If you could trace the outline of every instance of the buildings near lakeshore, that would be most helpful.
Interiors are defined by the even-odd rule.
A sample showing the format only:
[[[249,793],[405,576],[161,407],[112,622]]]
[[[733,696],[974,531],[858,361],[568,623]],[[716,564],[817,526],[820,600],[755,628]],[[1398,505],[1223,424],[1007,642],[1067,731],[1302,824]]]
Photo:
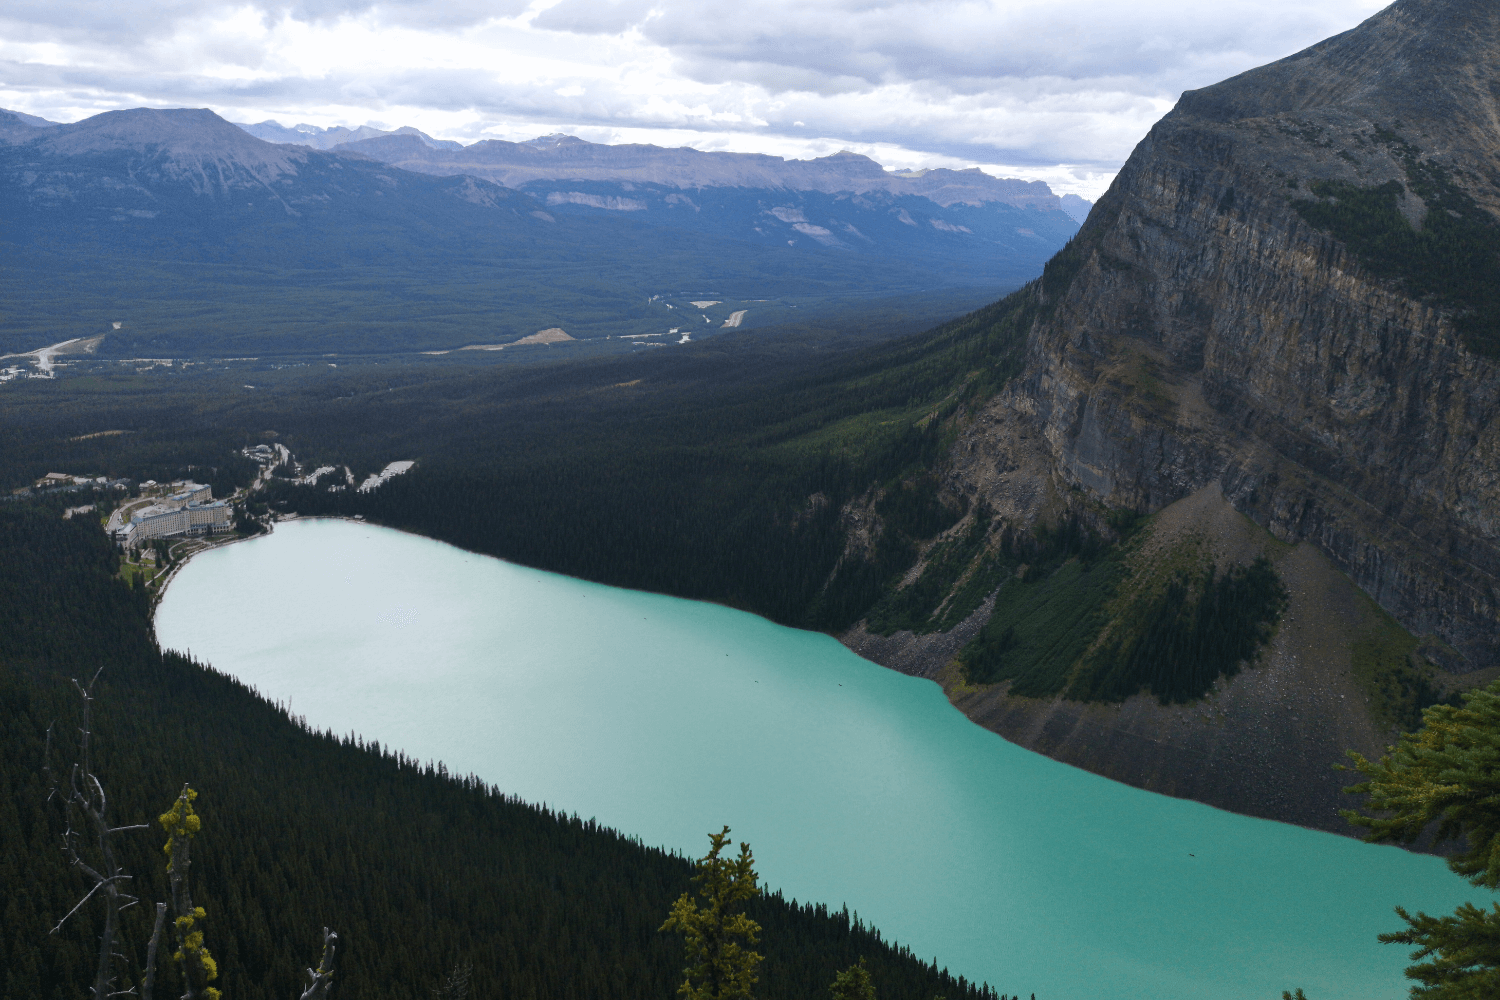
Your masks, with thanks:
[[[104,476],[80,476],[64,473],[50,472],[35,482],[32,488],[38,490],[52,490],[60,488],[75,489],[85,487],[124,489],[128,488],[127,481],[119,479],[111,480]]]
[[[213,501],[210,486],[189,482],[173,484],[173,492],[150,505],[132,512],[129,522],[115,528],[113,533],[115,541],[128,547],[159,538],[223,533],[232,529],[232,506],[226,501]]]
[[[70,485],[103,485],[108,482],[106,477],[94,477],[76,476],[64,473],[50,472],[36,482],[35,487],[41,489],[57,486]]]
[[[54,494],[62,492],[73,492],[115,490],[129,490],[131,485],[129,481],[122,479],[112,479],[102,476],[81,476],[65,473],[51,472],[36,481],[33,485],[11,489],[10,494],[14,497],[25,497],[40,494]]]

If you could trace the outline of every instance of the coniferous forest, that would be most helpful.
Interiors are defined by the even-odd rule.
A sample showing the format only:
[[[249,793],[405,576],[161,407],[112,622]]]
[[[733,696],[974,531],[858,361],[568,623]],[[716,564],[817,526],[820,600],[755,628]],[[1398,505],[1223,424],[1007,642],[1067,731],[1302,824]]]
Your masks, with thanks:
[[[1090,527],[1075,520],[1028,531],[1004,524],[942,486],[946,457],[967,409],[1018,371],[1024,330],[1073,277],[1076,252],[1052,261],[1039,282],[990,306],[916,335],[900,316],[873,315],[858,324],[761,331],[634,357],[531,366],[422,368],[372,362],[321,373],[303,368],[257,373],[252,393],[225,374],[184,374],[157,379],[154,393],[127,378],[80,379],[34,401],[23,396],[0,440],[12,446],[0,472],[22,482],[61,462],[139,479],[192,475],[225,486],[248,483],[255,471],[236,451],[251,443],[285,443],[308,469],[346,466],[358,480],[394,459],[413,459],[417,467],[368,493],[297,482],[280,469],[254,502],[280,514],[360,516],[502,558],[609,584],[720,602],[791,625],[837,632],[864,618],[874,633],[948,631],[1027,564],[1027,579],[1006,586],[991,625],[962,656],[971,681],[1015,679],[1024,693],[1048,697],[1068,687],[1069,671],[1100,630],[1097,609],[1110,599],[1123,569],[1121,542],[1136,522],[1128,510]],[[1258,649],[1281,606],[1273,579],[1261,594],[1231,586],[1220,605],[1235,606],[1216,665],[1189,680],[1152,678],[1137,655],[1123,668],[1096,666],[1090,674],[1109,682],[1072,684],[1070,697],[1117,701],[1147,687],[1165,699],[1194,699]],[[848,506],[864,502],[882,527],[865,550],[848,550]],[[931,547],[917,581],[900,586],[926,545],[967,517],[967,528]],[[1067,619],[1031,618],[1032,604]],[[1184,619],[1168,630],[1200,628]]]
[[[88,890],[59,849],[62,824],[43,770],[50,725],[54,766],[69,765],[82,703],[68,681],[104,668],[95,691],[94,766],[109,796],[114,825],[152,824],[119,836],[123,865],[143,903],[125,911],[122,973],[135,982],[145,953],[152,901],[167,898],[158,815],[167,810],[184,782],[192,782],[201,819],[191,873],[195,901],[207,912],[200,926],[221,970],[218,986],[232,1000],[300,996],[306,968],[317,963],[323,925],[336,929],[344,943],[337,995],[345,997],[427,998],[454,969],[472,965],[473,997],[667,997],[681,980],[682,941],[658,930],[676,897],[690,889],[691,862],[592,823],[522,803],[483,783],[344,734],[321,733],[212,668],[158,649],[152,635],[146,594],[116,579],[117,554],[92,518],[63,519],[46,504],[10,503],[0,507],[0,599],[7,610],[0,636],[0,817],[0,895],[5,933],[0,939],[0,1000],[73,1000],[90,982],[99,915],[87,905],[56,934],[48,933]],[[996,993],[923,962],[846,913],[770,895],[753,900],[748,912],[763,928],[759,997],[807,997],[825,990],[838,971],[865,959],[883,998],[982,998]],[[165,959],[159,991],[176,985]]]

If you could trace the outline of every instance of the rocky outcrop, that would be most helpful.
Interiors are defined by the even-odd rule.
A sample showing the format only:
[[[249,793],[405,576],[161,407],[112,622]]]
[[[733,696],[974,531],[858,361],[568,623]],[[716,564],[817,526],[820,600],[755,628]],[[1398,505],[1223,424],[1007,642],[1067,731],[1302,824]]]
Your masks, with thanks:
[[[1474,0],[1403,0],[1357,29],[1284,61],[1185,97],[1137,149],[1069,251],[1076,273],[1032,331],[1026,372],[980,416],[1037,442],[1057,479],[1111,505],[1154,511],[1215,481],[1238,509],[1285,541],[1310,541],[1415,634],[1436,636],[1452,670],[1476,669],[1500,662],[1500,363],[1466,349],[1449,312],[1367,272],[1348,248],[1304,221],[1294,205],[1317,179],[1369,186],[1408,179],[1399,138],[1448,170],[1478,203],[1500,212],[1500,8]],[[986,465],[1016,465],[1015,448],[960,453],[960,486],[976,494],[989,491]]]
[[[1328,203],[1329,181],[1366,190],[1396,182],[1402,215],[1419,229],[1429,208],[1414,188],[1413,171],[1438,174],[1500,226],[1500,8],[1487,0],[1401,0],[1359,27],[1280,62],[1185,96],[1141,143],[1071,245],[1016,302],[1034,313],[1023,372],[996,397],[970,411],[951,455],[949,486],[1013,523],[1036,523],[1070,509],[1130,508],[1150,513],[1211,496],[1293,547],[1277,564],[1294,577],[1293,603],[1261,665],[1221,684],[1198,709],[1164,707],[1144,696],[1115,707],[1011,697],[1005,685],[967,688],[944,643],[844,638],[881,662],[941,680],[966,714],[1016,742],[1120,780],[1258,815],[1339,830],[1340,778],[1328,769],[1346,747],[1379,753],[1390,731],[1369,716],[1351,669],[1350,647],[1375,620],[1349,579],[1423,642],[1426,658],[1454,673],[1488,677],[1500,652],[1500,364],[1462,336],[1454,303],[1421,296],[1398,274],[1378,274],[1356,250],[1308,221],[1306,203]]]
[[[1220,565],[1268,557],[1288,591],[1288,604],[1272,640],[1253,667],[1218,682],[1206,700],[1165,706],[1145,692],[1117,704],[1086,704],[1064,698],[1013,697],[1007,684],[971,685],[951,658],[990,616],[990,601],[950,633],[874,635],[858,627],[840,638],[856,652],[885,666],[940,682],[955,705],[976,722],[1020,745],[1124,783],[1252,815],[1345,834],[1353,832],[1339,812],[1352,805],[1342,793],[1349,776],[1333,769],[1350,749],[1375,757],[1390,740],[1357,673],[1352,652],[1359,638],[1379,625],[1380,611],[1313,544],[1283,545],[1231,507],[1215,482],[1156,513],[1142,557],[1147,562],[1186,543],[1202,545]]]

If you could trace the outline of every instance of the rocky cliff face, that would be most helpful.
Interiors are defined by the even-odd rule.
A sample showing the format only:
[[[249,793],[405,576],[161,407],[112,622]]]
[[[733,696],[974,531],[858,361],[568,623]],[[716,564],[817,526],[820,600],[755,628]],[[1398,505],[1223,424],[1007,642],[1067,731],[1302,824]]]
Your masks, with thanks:
[[[1072,279],[1032,334],[1026,373],[991,406],[996,415],[1035,431],[1058,478],[1111,505],[1155,510],[1214,481],[1236,507],[1284,541],[1310,540],[1413,633],[1440,639],[1433,652],[1459,672],[1500,663],[1500,364],[1465,345],[1445,304],[1413,297],[1400,281],[1374,276],[1342,241],[1306,222],[1296,205],[1318,180],[1365,187],[1410,182],[1404,150],[1445,169],[1474,201],[1500,217],[1500,7],[1478,0],[1402,0],[1359,28],[1281,62],[1187,96],[1142,142],[1075,242]],[[1425,207],[1408,187],[1406,213],[1419,218]]]
[[[1209,490],[1282,542],[1309,550],[1352,580],[1420,640],[1425,658],[1458,675],[1500,665],[1500,369],[1491,340],[1473,332],[1489,323],[1483,281],[1439,293],[1371,250],[1356,208],[1384,197],[1398,209],[1413,246],[1438,245],[1427,212],[1468,213],[1476,242],[1453,260],[1500,280],[1490,235],[1500,221],[1500,7],[1488,0],[1401,0],[1359,27],[1280,62],[1185,96],[1142,142],[1073,242],[1020,304],[1035,310],[1023,374],[970,416],[953,451],[950,486],[1015,523],[1035,523],[1066,509],[1132,508],[1149,514]],[[1242,696],[1246,675],[1218,690],[1230,717],[1189,733],[1148,700],[1122,711],[1008,697],[1004,685],[977,691],[949,678],[950,694],[971,716],[1019,742],[1126,781],[1263,815],[1333,827],[1338,783],[1326,776],[1338,743],[1380,750],[1385,733],[1346,719],[1314,765],[1295,749],[1257,764],[1250,759],[1258,728],[1291,749],[1337,718],[1358,691],[1332,682],[1348,673],[1350,653],[1313,637],[1270,653],[1265,676],[1285,676],[1279,692]],[[851,645],[910,671],[940,677],[951,650],[913,640],[900,650],[851,633]],[[1318,789],[1311,804],[1277,802],[1288,782]],[[1313,590],[1338,586],[1337,572],[1298,578]],[[1292,611],[1333,614],[1317,603],[1298,605]],[[1278,644],[1297,631],[1284,623]]]

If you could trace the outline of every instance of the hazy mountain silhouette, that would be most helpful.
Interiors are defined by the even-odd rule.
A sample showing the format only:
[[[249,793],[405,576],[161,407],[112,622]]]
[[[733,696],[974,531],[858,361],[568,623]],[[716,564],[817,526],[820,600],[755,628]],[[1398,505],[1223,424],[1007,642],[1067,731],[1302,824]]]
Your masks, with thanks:
[[[600,145],[567,135],[551,135],[524,142],[486,140],[458,149],[436,148],[414,136],[389,135],[350,142],[347,148],[404,168],[427,173],[473,175],[514,187],[534,181],[581,180],[655,184],[683,188],[733,187],[856,194],[879,193],[922,196],[939,205],[1001,203],[1024,209],[1061,210],[1060,201],[1044,182],[995,178],[976,168],[961,170],[888,171],[873,159],[847,150],[812,160],[790,160],[763,154],[713,152],[639,144]]]
[[[1081,226],[1085,221],[1094,203],[1074,194],[1066,194],[1061,197],[1061,205],[1063,210]]]
[[[787,307],[848,302],[955,287],[998,289],[1023,283],[1077,230],[1065,213],[999,203],[942,205],[918,195],[720,188],[685,191],[675,187],[559,182],[555,189],[518,191],[472,175],[437,176],[402,169],[362,153],[365,143],[403,142],[430,149],[416,133],[392,135],[326,150],[264,141],[206,109],[137,109],[100,114],[76,123],[35,126],[20,118],[0,118],[0,254],[12,256],[17,308],[0,320],[0,341],[9,349],[34,349],[96,296],[138,303],[158,332],[113,336],[107,350],[149,350],[156,353],[235,352],[427,349],[561,326],[578,338],[669,329],[674,317],[641,311],[652,296],[693,288],[715,299],[774,300]],[[851,157],[853,171],[884,173],[865,158]]]
[[[367,125],[352,129],[341,126],[324,128],[307,124],[299,124],[289,127],[271,120],[254,124],[236,123],[241,128],[252,135],[270,142],[306,145],[318,149],[329,149],[344,143],[391,135],[414,135],[429,147],[461,149],[462,144],[452,140],[437,140],[410,126],[405,126],[392,130],[383,130]]]

